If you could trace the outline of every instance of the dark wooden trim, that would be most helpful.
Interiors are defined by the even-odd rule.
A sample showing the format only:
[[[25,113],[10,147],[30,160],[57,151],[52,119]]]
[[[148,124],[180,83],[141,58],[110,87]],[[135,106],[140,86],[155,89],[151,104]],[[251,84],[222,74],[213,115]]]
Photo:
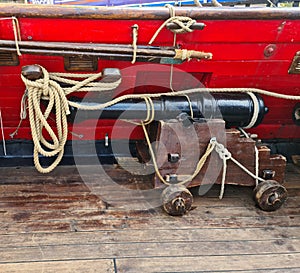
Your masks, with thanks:
[[[62,6],[58,5],[54,6],[38,5],[12,4],[0,4],[0,17],[15,16],[21,18],[38,18],[42,17],[47,18],[89,19],[130,20],[164,20],[169,18],[169,12],[167,8],[131,8],[109,7]],[[210,8],[185,7],[174,8],[177,16],[188,16],[194,19],[205,20],[276,20],[274,19],[295,20],[300,19],[300,8],[294,8],[230,8],[226,7],[222,8],[208,7]]]

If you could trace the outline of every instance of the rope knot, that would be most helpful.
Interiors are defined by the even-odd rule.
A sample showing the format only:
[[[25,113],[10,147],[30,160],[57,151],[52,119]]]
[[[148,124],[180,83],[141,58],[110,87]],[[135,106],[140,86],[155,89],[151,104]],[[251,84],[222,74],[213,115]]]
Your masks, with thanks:
[[[165,21],[157,30],[149,42],[151,45],[161,31],[167,24],[172,23],[177,24],[179,27],[179,29],[171,29],[171,31],[175,34],[188,33],[193,32],[193,29],[191,29],[191,26],[196,23],[196,20],[193,19],[189,17],[183,16],[176,16],[174,7],[171,5],[167,4],[165,7],[169,9],[170,14],[170,18]]]
[[[215,149],[219,156],[222,160],[227,160],[231,159],[232,155],[228,150],[228,149],[224,147],[225,146],[219,143],[216,143]]]
[[[191,29],[191,26],[196,23],[196,20],[192,19],[189,17],[180,16],[176,16],[170,18],[168,23],[174,23],[178,25],[179,29],[172,29],[171,31],[174,33],[179,34],[184,33],[188,33],[193,32],[193,29]]]

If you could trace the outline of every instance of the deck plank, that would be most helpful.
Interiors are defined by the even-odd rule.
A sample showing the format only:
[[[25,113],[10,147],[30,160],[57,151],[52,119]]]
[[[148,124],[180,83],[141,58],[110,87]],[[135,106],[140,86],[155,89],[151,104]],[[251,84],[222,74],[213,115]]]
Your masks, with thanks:
[[[289,272],[300,272],[300,169],[292,165],[288,165],[285,184],[289,193],[289,198],[280,210],[273,212],[265,212],[254,206],[251,188],[227,185],[223,200],[218,199],[220,185],[215,185],[203,196],[198,196],[198,188],[193,189],[195,208],[183,217],[172,217],[163,212],[160,207],[150,207],[149,202],[153,200],[153,195],[131,195],[130,190],[119,199],[123,189],[135,188],[141,190],[151,189],[151,180],[143,178],[134,178],[116,166],[107,166],[105,171],[123,187],[107,185],[103,188],[105,197],[109,194],[110,201],[92,192],[89,186],[98,186],[96,176],[91,184],[87,186],[74,167],[61,166],[50,175],[40,175],[32,168],[0,168],[0,215],[2,220],[0,224],[0,272],[168,272],[262,272],[266,273]],[[136,210],[125,208],[128,203],[135,203]]]
[[[8,263],[0,264],[0,273],[12,273],[16,272],[27,273],[35,273],[39,272],[48,273],[55,273],[59,272],[68,273],[92,273],[97,272],[114,273],[115,269],[113,260],[105,259],[101,259],[97,260],[86,260],[80,261],[82,260],[72,261],[62,261],[38,262],[32,263],[34,262],[24,263]]]
[[[291,268],[296,269],[300,268],[300,253],[299,253],[293,255],[287,254],[257,255],[250,255],[214,256],[208,256],[186,257],[182,258],[176,257],[154,257],[135,259],[117,259],[117,263],[118,273],[128,273],[141,272],[145,273],[152,272],[150,273],[159,272],[170,272],[174,273],[185,272],[240,272],[239,269],[246,270],[250,270],[255,272],[259,272],[259,270],[264,270],[267,272],[271,272],[268,270],[277,270],[281,272],[287,272]]]

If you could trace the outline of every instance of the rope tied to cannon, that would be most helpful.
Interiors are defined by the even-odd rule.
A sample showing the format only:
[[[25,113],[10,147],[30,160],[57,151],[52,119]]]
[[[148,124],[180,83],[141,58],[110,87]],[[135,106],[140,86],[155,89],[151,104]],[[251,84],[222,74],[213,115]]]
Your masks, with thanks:
[[[235,159],[226,147],[222,144],[218,142],[216,138],[212,138],[209,143],[213,143],[216,151],[223,163],[222,177],[221,184],[221,188],[220,192],[219,199],[222,199],[224,194],[227,169],[227,161],[230,160],[233,162],[240,168],[254,179],[257,181],[261,181],[261,182],[265,181],[265,180],[258,176],[258,172],[255,169],[256,173],[255,174],[250,171],[243,165],[237,160]],[[257,150],[255,150],[255,154],[257,155]],[[257,186],[258,182],[256,182]]]

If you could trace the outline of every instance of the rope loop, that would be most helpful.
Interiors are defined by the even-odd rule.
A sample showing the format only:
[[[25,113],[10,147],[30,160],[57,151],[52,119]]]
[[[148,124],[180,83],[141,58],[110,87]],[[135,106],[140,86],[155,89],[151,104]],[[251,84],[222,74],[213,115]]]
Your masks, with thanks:
[[[68,134],[68,126],[67,117],[70,113],[69,107],[70,103],[66,96],[72,92],[96,90],[101,91],[115,88],[120,83],[120,79],[112,83],[96,83],[95,80],[101,76],[101,73],[95,74],[87,74],[84,80],[80,81],[71,80],[63,77],[78,77],[74,74],[64,74],[54,73],[52,76],[44,67],[40,66],[42,72],[43,78],[36,80],[29,80],[21,74],[21,77],[26,86],[26,90],[21,101],[21,111],[20,115],[21,121],[26,118],[26,98],[28,103],[30,127],[34,144],[34,163],[38,171],[42,173],[49,173],[58,165],[62,158]],[[56,156],[55,160],[47,167],[41,166],[39,156],[51,157]],[[53,129],[48,121],[52,112],[55,112],[55,126]],[[62,88],[57,81],[63,82],[73,86],[72,87]],[[40,107],[47,102],[44,110]],[[13,137],[17,132],[17,130],[11,135]],[[21,127],[19,122],[17,129]],[[44,136],[46,132],[47,137]],[[80,77],[85,77],[81,75]]]

